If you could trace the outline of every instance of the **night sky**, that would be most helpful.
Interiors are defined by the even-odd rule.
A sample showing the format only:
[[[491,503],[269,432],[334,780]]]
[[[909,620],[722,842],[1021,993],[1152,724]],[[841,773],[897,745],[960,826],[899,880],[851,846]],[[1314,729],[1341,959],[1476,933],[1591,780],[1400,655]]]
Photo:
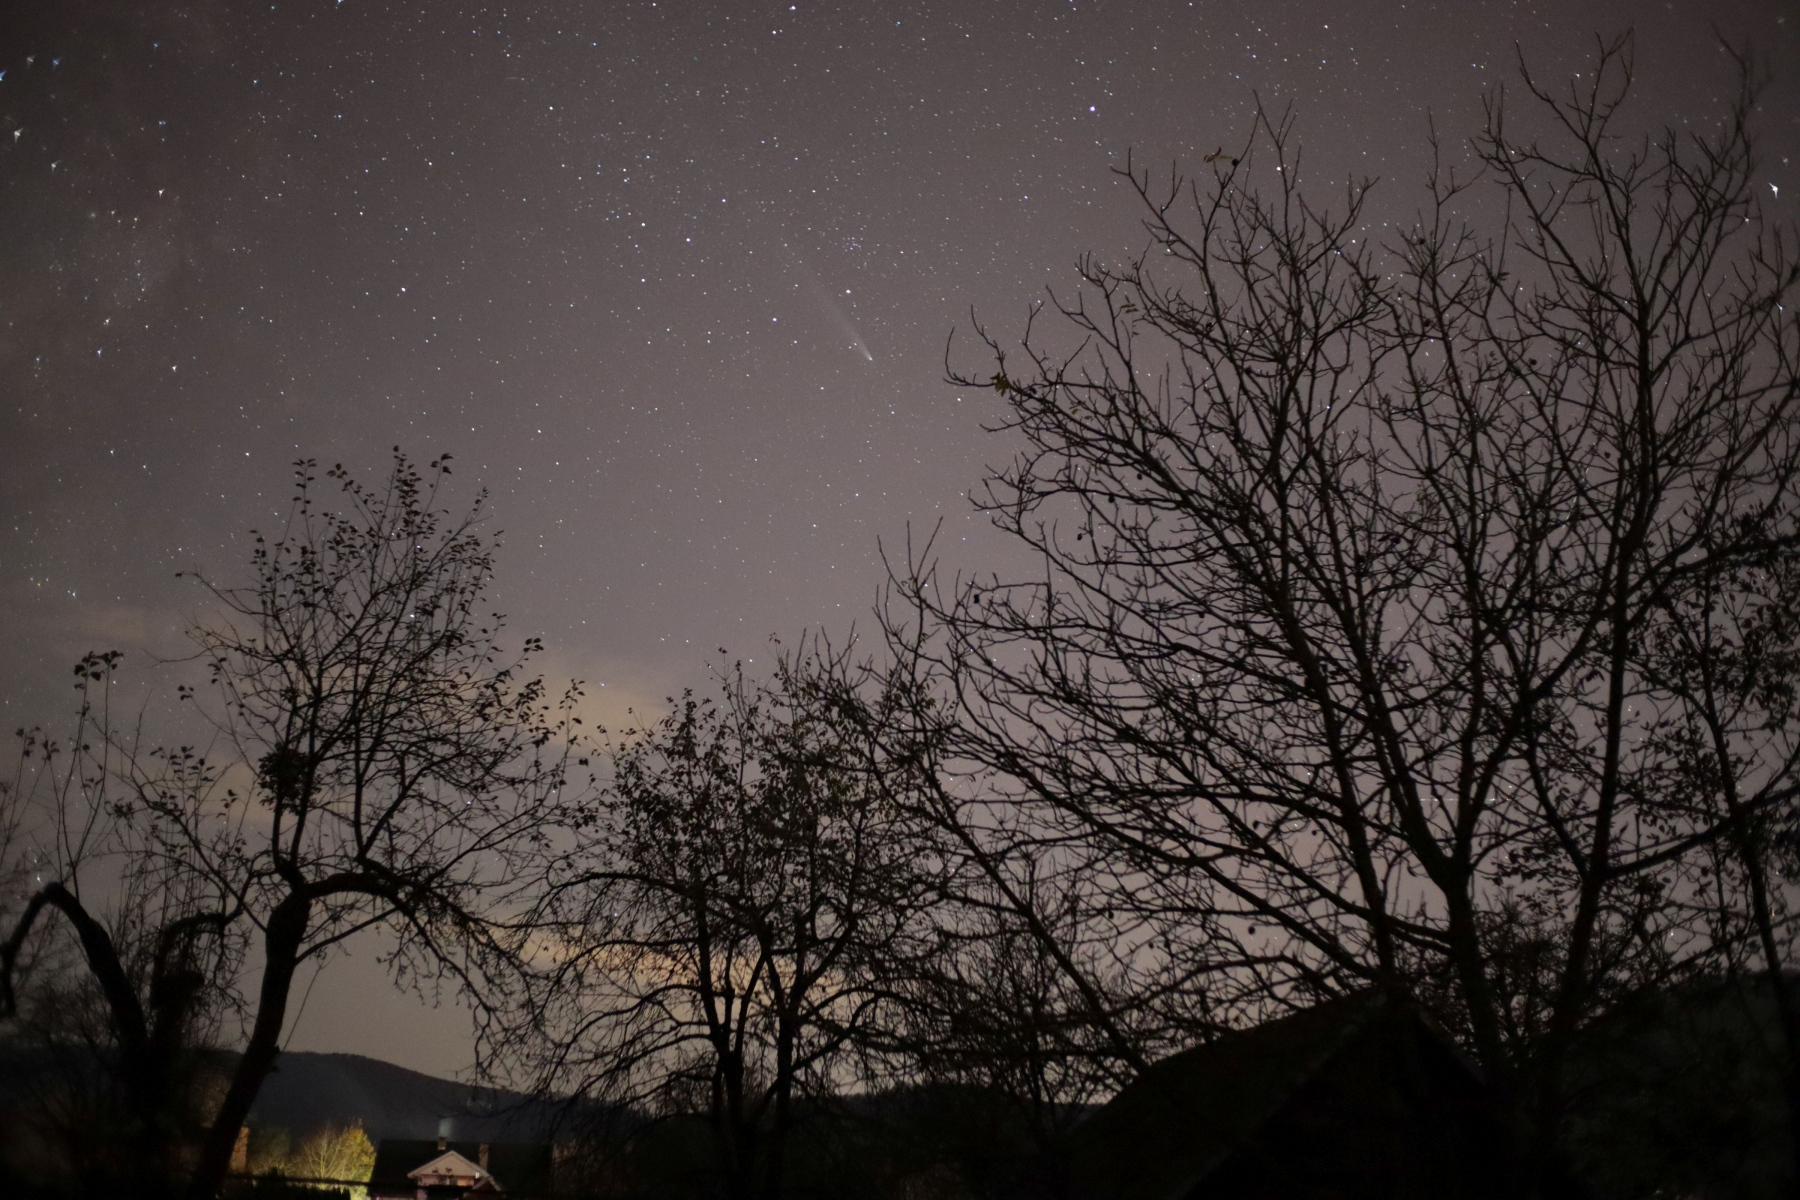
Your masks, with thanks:
[[[1584,68],[1596,35],[1636,27],[1641,121],[1679,125],[1717,112],[1732,81],[1713,32],[1754,46],[1773,82],[1760,115],[1766,175],[1780,216],[1800,183],[1800,3],[1152,2],[456,3],[18,0],[0,8],[0,712],[10,729],[65,713],[69,664],[85,649],[122,648],[136,687],[154,686],[153,655],[173,655],[201,599],[178,570],[241,578],[251,527],[271,525],[290,498],[289,463],[304,455],[378,480],[396,443],[419,459],[455,455],[458,506],[486,486],[502,543],[498,596],[517,637],[543,635],[547,674],[586,678],[608,717],[707,679],[720,654],[761,661],[802,629],[866,630],[887,547],[944,520],[943,544],[966,566],[1004,559],[963,495],[1008,445],[980,431],[997,399],[944,384],[944,355],[979,370],[968,314],[1013,335],[1046,285],[1066,287],[1084,250],[1116,261],[1142,246],[1134,204],[1108,172],[1125,160],[1187,163],[1244,139],[1254,99],[1295,109],[1310,193],[1334,198],[1352,173],[1380,176],[1372,220],[1400,222],[1417,210],[1428,114],[1458,160],[1486,88],[1516,78],[1516,45],[1550,81]],[[383,985],[369,945],[319,978],[292,1045],[357,1051],[444,1073],[469,1060],[465,1021],[452,1007],[429,1014]]]

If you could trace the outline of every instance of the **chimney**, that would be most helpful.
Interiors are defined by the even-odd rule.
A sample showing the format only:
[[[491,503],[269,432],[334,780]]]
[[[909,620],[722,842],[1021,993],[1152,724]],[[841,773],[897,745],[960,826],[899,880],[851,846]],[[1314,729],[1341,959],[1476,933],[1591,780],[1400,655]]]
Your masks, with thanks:
[[[478,1165],[486,1173],[489,1169],[489,1144],[484,1142],[479,1144],[478,1157]]]
[[[441,1152],[448,1148],[448,1141],[451,1130],[451,1118],[445,1117],[440,1119],[438,1126],[437,1149]]]

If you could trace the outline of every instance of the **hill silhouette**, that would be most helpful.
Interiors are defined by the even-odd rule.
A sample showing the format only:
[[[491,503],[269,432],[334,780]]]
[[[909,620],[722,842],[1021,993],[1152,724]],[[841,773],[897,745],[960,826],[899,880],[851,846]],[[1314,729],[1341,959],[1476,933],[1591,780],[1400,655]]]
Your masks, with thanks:
[[[299,1130],[360,1120],[370,1138],[437,1138],[442,1121],[449,1120],[449,1136],[468,1141],[533,1141],[549,1138],[557,1107],[516,1092],[475,1086],[418,1072],[388,1062],[356,1054],[289,1051],[281,1055],[276,1070],[266,1080],[250,1113],[250,1123]]]

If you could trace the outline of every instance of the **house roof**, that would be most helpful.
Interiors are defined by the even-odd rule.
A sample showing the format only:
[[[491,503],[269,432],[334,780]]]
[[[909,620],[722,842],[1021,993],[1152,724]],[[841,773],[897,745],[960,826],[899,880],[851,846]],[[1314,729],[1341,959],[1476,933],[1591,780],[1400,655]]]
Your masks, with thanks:
[[[445,1175],[480,1179],[490,1177],[488,1171],[454,1150],[446,1150],[422,1165],[407,1172],[408,1178],[417,1178],[427,1175]]]
[[[411,1197],[418,1187],[413,1175],[419,1168],[453,1152],[467,1164],[479,1167],[483,1143],[458,1140],[448,1142],[442,1151],[435,1139],[384,1139],[379,1143],[369,1185],[372,1195]],[[552,1151],[549,1143],[487,1143],[487,1174],[502,1193],[520,1200],[552,1195]]]
[[[1395,1017],[1428,1030],[1428,1038],[1472,1074],[1475,1070],[1442,1033],[1411,1009],[1391,1005],[1381,992],[1365,992],[1335,1000],[1176,1054],[1155,1063],[1084,1124],[1076,1137],[1075,1168],[1087,1194],[1113,1200],[1181,1200],[1272,1118],[1296,1092],[1346,1046]]]

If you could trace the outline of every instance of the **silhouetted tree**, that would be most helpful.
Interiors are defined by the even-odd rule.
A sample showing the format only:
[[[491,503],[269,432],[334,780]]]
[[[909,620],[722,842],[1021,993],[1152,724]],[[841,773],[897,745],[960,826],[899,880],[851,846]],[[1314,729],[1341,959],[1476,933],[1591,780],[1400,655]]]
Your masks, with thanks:
[[[1647,621],[1644,637],[1646,672],[1667,698],[1649,735],[1646,756],[1684,823],[1724,829],[1725,835],[1710,847],[1709,888],[1693,898],[1716,925],[1712,936],[1738,953],[1744,967],[1760,967],[1780,1040],[1789,1135],[1796,1179],[1800,1179],[1800,998],[1785,971],[1793,960],[1794,916],[1783,902],[1785,885],[1800,875],[1790,834],[1797,808],[1793,788],[1800,757],[1800,564],[1783,546],[1742,557],[1720,571],[1704,573],[1667,597],[1661,612]],[[1740,941],[1736,925],[1748,918],[1748,935]]]
[[[451,979],[479,1006],[503,992],[520,947],[511,906],[565,777],[566,757],[575,741],[574,689],[557,704],[499,650],[501,619],[478,609],[492,573],[492,551],[471,517],[451,522],[435,505],[449,465],[441,458],[423,475],[398,453],[384,488],[364,489],[339,466],[327,474],[342,485],[344,512],[325,511],[313,497],[313,463],[298,464],[296,497],[280,534],[256,539],[251,585],[232,589],[198,577],[221,611],[191,632],[212,689],[183,687],[228,753],[204,756],[187,747],[140,752],[103,730],[91,744],[109,747],[98,774],[113,782],[107,817],[130,827],[132,867],[176,881],[202,905],[175,924],[144,932],[158,945],[191,924],[249,928],[258,952],[245,1042],[198,1150],[186,1190],[196,1200],[211,1200],[224,1176],[239,1128],[276,1057],[296,969],[361,931],[381,926],[395,939],[391,965],[400,978]],[[126,1070],[144,1018],[119,946],[93,935],[102,924],[89,902],[58,880],[36,891],[8,944],[17,946],[39,914],[55,910],[74,926],[108,1007]],[[150,1010],[160,1012],[152,973]]]
[[[138,827],[119,816],[121,762],[111,712],[115,653],[86,655],[74,670],[79,702],[69,737],[57,740],[40,729],[19,731],[17,770],[5,793],[4,848],[9,878],[2,911],[10,934],[0,946],[0,1011],[20,1134],[48,1160],[40,1165],[95,1189],[111,1191],[139,1179],[145,1191],[156,1192],[178,1173],[194,1137],[209,1117],[194,1047],[209,1043],[240,1006],[232,985],[247,939],[228,917],[229,902],[191,873],[175,870],[149,850]],[[63,917],[62,930],[41,919],[48,913]]]
[[[1421,218],[1386,242],[1370,230],[1360,183],[1335,213],[1306,198],[1290,123],[1260,115],[1251,144],[1195,182],[1122,172],[1147,207],[1151,249],[1123,265],[1084,259],[1080,293],[1052,304],[1077,340],[1054,352],[1029,328],[1020,360],[988,337],[996,368],[952,379],[1000,394],[1018,456],[987,480],[975,503],[1044,565],[1019,579],[941,577],[928,549],[899,566],[883,619],[900,678],[922,699],[893,743],[935,741],[978,833],[991,812],[1092,863],[1114,909],[1153,928],[1136,968],[1180,985],[1203,1020],[1244,1021],[1348,989],[1377,985],[1426,997],[1509,1092],[1549,1180],[1562,1118],[1561,1067],[1576,1032],[1623,997],[1732,962],[1758,927],[1786,935],[1778,890],[1747,887],[1758,828],[1796,794],[1786,712],[1792,659],[1762,655],[1751,707],[1718,699],[1751,635],[1709,639],[1682,606],[1769,624],[1745,562],[1784,572],[1794,553],[1800,388],[1791,237],[1759,205],[1749,77],[1717,121],[1637,138],[1623,129],[1632,58],[1622,39],[1560,94],[1524,75],[1543,140],[1517,137],[1498,93],[1473,144],[1479,174],[1434,173]],[[1675,769],[1671,721],[1691,733],[1692,763]],[[1457,218],[1458,210],[1491,216],[1488,233]],[[1761,938],[1772,973],[1785,942]]]
[[[1088,1004],[1049,949],[1052,943],[1081,955],[1092,981],[1117,982],[1081,949],[1093,934],[1082,930],[1081,880],[1054,882],[1040,876],[1021,881],[1018,898],[1031,906],[1050,936],[1041,938],[1025,926],[1015,905],[984,890],[954,891],[937,915],[943,937],[934,953],[914,971],[897,1048],[924,1084],[970,1088],[1014,1122],[1037,1162],[1024,1165],[1033,1173],[1021,1181],[1030,1194],[1057,1195],[1066,1181],[1068,1138],[1092,1106],[1103,1102],[1129,1075],[1096,1031]],[[1121,999],[1115,1006],[1127,1014],[1134,1007]]]
[[[732,1197],[779,1196],[797,1100],[830,1093],[855,1074],[854,1052],[884,1038],[895,1002],[894,979],[919,953],[920,914],[931,904],[938,860],[916,821],[873,782],[826,706],[814,706],[800,678],[818,664],[802,655],[765,686],[732,674],[715,701],[687,694],[664,719],[624,741],[611,756],[611,777],[598,804],[578,815],[578,842],[547,910],[545,932],[554,964],[544,979],[547,1072],[561,1089],[656,1116],[703,1115],[712,1130],[725,1192]]]

